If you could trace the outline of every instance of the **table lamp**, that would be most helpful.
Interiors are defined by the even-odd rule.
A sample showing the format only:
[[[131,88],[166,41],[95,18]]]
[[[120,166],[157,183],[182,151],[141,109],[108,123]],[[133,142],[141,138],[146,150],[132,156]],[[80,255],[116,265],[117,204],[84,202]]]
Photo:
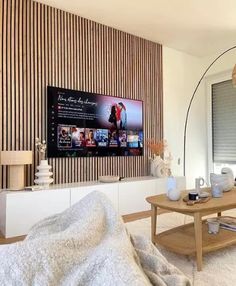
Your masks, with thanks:
[[[25,175],[24,173],[25,169],[25,165],[30,164],[32,164],[33,157],[32,155],[32,151],[0,151],[0,165],[4,165],[9,166],[8,169],[8,185],[7,187],[11,190],[20,190],[24,188],[25,186]]]

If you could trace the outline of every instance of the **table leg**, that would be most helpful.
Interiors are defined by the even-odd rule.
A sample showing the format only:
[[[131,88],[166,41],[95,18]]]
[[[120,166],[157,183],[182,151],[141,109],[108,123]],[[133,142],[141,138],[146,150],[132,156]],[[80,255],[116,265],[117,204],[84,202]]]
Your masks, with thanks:
[[[195,234],[196,252],[197,266],[197,270],[200,271],[202,270],[202,223],[201,214],[199,213],[195,213],[194,216],[194,224]]]
[[[157,217],[157,207],[153,205],[151,207],[152,212],[151,219],[151,238],[153,243],[155,244],[156,227]]]

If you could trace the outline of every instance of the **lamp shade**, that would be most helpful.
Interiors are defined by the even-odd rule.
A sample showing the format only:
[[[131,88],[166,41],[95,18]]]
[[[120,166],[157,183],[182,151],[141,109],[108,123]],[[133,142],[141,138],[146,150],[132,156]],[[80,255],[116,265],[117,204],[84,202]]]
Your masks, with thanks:
[[[32,155],[32,151],[0,151],[0,165],[21,165],[32,164],[32,159],[33,159]]]
[[[8,167],[8,188],[11,190],[20,190],[24,188],[25,182],[25,178],[24,169],[25,169],[24,165],[31,164],[33,160],[32,151],[0,151],[0,165],[7,165]]]

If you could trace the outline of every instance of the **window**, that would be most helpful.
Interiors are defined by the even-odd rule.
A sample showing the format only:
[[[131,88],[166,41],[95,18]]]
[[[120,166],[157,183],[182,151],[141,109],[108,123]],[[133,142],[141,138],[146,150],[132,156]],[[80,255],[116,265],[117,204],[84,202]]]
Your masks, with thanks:
[[[228,80],[212,84],[212,148],[212,159],[214,163],[232,164],[236,164],[236,90],[232,84],[232,80]]]

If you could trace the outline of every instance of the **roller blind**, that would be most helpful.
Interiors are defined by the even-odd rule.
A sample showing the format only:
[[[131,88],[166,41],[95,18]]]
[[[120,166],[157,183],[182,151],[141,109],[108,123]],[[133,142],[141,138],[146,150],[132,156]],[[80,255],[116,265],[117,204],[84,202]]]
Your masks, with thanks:
[[[223,82],[217,83],[212,85],[212,139],[213,144],[212,148],[213,152],[213,161],[217,163],[236,163],[236,89],[233,87],[231,79]]]

